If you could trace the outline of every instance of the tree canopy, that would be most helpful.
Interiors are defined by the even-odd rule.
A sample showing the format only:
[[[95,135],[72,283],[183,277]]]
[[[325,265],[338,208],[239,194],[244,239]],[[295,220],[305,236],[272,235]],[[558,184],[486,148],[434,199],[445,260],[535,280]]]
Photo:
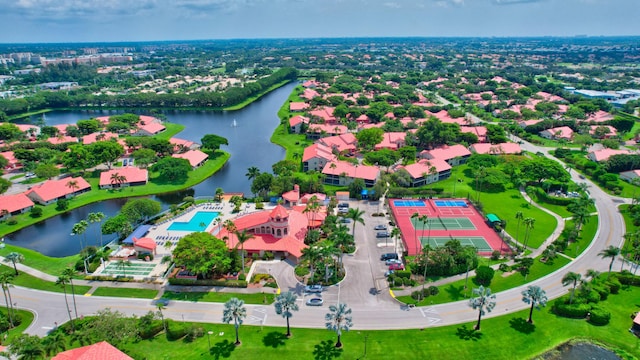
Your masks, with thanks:
[[[229,251],[224,241],[221,240],[206,232],[196,232],[187,235],[180,239],[175,250],[173,252],[175,263],[183,266],[188,270],[194,273],[200,278],[208,278],[212,275],[217,275],[225,273],[229,271],[231,264],[231,259],[229,255]]]

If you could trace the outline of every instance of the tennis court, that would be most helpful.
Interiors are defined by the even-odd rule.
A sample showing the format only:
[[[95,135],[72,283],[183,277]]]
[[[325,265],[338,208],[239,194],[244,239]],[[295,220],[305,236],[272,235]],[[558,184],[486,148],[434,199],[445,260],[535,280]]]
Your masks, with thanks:
[[[411,221],[412,226],[416,229],[423,230],[421,229],[428,230],[476,230],[476,228],[472,221],[468,218],[446,217],[431,217],[424,223],[418,219],[420,218],[412,218]]]
[[[100,272],[99,274],[119,276],[117,275],[136,276],[147,276],[155,269],[156,265],[152,263],[130,262],[122,264],[118,262],[112,261],[106,265],[105,269]]]
[[[432,248],[444,246],[447,242],[454,239],[460,241],[462,246],[472,246],[476,248],[478,252],[492,252],[493,250],[487,241],[483,237],[475,236],[468,236],[464,237],[456,236],[454,237],[420,237],[420,242],[424,247],[428,242]]]
[[[465,201],[461,200],[434,200],[434,202],[435,206],[440,207],[467,207],[467,203]]]
[[[425,202],[422,200],[393,200],[393,205],[396,207],[422,207],[426,206]]]

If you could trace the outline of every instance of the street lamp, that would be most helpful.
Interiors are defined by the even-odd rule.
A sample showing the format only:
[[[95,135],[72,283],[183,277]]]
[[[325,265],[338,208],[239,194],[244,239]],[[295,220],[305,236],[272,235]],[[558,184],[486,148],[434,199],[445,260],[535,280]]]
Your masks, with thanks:
[[[209,331],[207,332],[208,338],[208,345],[209,349],[211,348],[210,337],[213,333],[213,331]]]

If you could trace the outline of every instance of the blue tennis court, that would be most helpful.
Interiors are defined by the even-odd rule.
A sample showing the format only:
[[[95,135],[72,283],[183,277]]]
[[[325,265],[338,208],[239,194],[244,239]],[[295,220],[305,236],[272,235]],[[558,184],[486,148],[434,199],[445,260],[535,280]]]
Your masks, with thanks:
[[[461,200],[434,200],[434,204],[438,207],[468,207],[467,203],[465,201]]]
[[[425,202],[421,200],[393,200],[393,203],[395,207],[422,207],[426,206]]]

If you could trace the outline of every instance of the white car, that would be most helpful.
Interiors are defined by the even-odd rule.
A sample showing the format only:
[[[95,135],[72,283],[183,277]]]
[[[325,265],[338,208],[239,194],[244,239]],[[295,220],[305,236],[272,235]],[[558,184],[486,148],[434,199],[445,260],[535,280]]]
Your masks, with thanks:
[[[305,286],[305,292],[310,293],[320,293],[324,290],[323,289],[322,285],[317,284],[315,285],[309,285]]]

